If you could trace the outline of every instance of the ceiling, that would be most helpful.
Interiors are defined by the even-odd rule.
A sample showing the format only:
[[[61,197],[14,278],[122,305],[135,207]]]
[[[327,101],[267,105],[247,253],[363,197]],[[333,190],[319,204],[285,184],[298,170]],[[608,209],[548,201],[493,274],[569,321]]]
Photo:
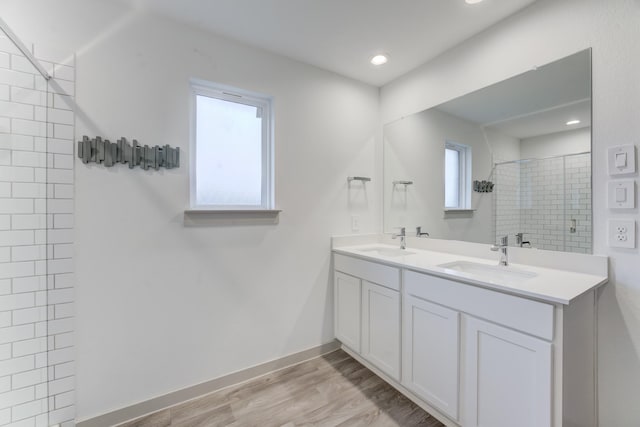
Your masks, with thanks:
[[[532,3],[537,0],[485,0],[479,4],[469,5],[463,0],[179,0],[119,0],[133,7],[165,16],[229,38],[304,62],[377,86],[381,86],[402,75]],[[368,61],[377,53],[388,53],[390,60],[383,66],[373,66]]]

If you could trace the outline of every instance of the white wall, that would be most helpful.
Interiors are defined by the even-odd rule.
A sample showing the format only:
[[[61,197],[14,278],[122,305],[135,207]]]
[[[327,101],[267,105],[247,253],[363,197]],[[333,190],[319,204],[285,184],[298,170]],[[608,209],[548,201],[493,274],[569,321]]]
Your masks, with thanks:
[[[77,137],[101,135],[112,140],[124,136],[150,145],[172,144],[183,149],[182,166],[175,170],[147,171],[119,166],[108,168],[76,162],[77,340],[77,401],[78,421],[333,340],[329,236],[350,233],[351,214],[359,215],[361,233],[380,230],[380,158],[378,89],[318,69],[119,6],[117,2],[66,0],[57,2],[16,0],[3,2],[3,17],[25,40],[43,40],[77,50]],[[192,76],[275,96],[276,206],[283,211],[278,225],[184,227],[183,211],[189,205],[188,160],[188,79]],[[373,181],[363,188],[347,188],[347,175],[371,176]]]
[[[540,159],[551,157],[588,152],[591,152],[591,127],[574,130],[549,134],[529,138],[525,138],[520,141],[520,147],[522,158],[527,159],[535,158]]]
[[[381,92],[383,124],[528,70],[534,65],[541,65],[589,47],[593,47],[593,167],[594,253],[610,256],[610,282],[602,291],[599,301],[599,424],[604,427],[636,427],[640,418],[640,407],[637,403],[640,390],[640,284],[637,265],[638,251],[608,248],[606,234],[607,219],[611,217],[638,217],[638,208],[630,214],[611,213],[606,207],[606,186],[609,179],[606,166],[606,151],[610,145],[640,143],[640,96],[638,71],[640,64],[640,0],[540,0],[520,13],[383,88]]]

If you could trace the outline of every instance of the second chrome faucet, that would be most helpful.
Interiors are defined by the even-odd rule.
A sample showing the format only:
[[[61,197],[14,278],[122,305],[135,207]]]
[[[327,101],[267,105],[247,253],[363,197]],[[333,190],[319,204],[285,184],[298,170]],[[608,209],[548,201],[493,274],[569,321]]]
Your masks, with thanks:
[[[508,237],[509,236],[505,235],[500,237],[500,244],[494,244],[490,249],[493,251],[500,251],[500,256],[499,265],[504,266],[508,266],[508,254],[507,250],[508,246]]]

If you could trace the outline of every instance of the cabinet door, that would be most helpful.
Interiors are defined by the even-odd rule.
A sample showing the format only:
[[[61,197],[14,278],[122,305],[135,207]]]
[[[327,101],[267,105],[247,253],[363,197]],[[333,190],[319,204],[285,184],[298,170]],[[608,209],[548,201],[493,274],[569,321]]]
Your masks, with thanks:
[[[459,376],[459,323],[460,313],[407,294],[404,300],[403,309],[404,325],[403,332],[403,345],[402,349],[403,359],[402,371],[403,385],[430,404],[455,420],[458,420]]]
[[[359,353],[360,349],[361,315],[361,280],[356,278],[336,271],[334,279],[334,326],[336,338],[349,348]]]
[[[471,427],[550,427],[552,398],[551,379],[551,343],[490,323],[470,317],[465,317],[465,377],[463,386],[465,401],[463,425]]]
[[[375,365],[395,380],[400,381],[400,299],[399,292],[366,281],[362,281],[362,356]]]

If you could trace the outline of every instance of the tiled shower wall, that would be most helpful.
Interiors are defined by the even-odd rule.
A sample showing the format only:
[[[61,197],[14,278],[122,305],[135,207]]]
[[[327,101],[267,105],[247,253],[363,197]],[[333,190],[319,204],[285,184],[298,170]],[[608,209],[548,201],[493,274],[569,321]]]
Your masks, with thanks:
[[[0,35],[0,426],[28,426],[73,425],[75,416],[73,324],[74,308],[73,242],[74,206],[73,170],[74,120],[73,105],[75,70],[75,59],[50,50],[34,48],[35,55],[54,77],[48,84],[8,38]]]
[[[525,241],[530,241],[534,248],[584,253],[590,253],[592,249],[591,216],[591,155],[586,153],[546,159],[503,164],[497,165],[495,174],[497,183],[495,193],[495,224],[496,236],[509,235],[510,244],[515,246],[515,234],[523,232]]]

